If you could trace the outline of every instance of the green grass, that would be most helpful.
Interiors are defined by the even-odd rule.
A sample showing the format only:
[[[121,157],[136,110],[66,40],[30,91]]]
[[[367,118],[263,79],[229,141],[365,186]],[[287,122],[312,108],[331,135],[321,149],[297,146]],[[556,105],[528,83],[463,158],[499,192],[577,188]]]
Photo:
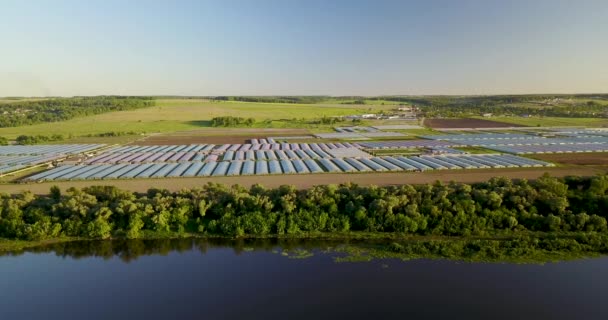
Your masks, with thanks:
[[[467,152],[471,154],[490,154],[499,153],[497,151],[480,147],[453,147],[453,149]]]
[[[406,149],[386,149],[374,150],[370,152],[374,155],[380,155],[384,156],[393,155],[406,155],[408,156],[419,155],[425,152],[425,150],[421,148],[410,148]]]
[[[489,120],[522,125],[534,127],[537,126],[578,126],[597,127],[608,126],[608,119],[602,118],[575,118],[553,117],[531,117],[527,118],[521,117],[491,117]],[[487,119],[489,118],[475,117],[481,119]]]
[[[108,144],[125,144],[133,142],[139,139],[145,138],[147,136],[138,134],[136,135],[128,135],[113,137],[84,137],[86,136],[69,138],[67,140],[50,142],[47,144],[63,144],[67,143],[82,144],[101,144],[99,143]]]
[[[47,170],[47,166],[41,165],[37,166],[35,166],[27,168],[23,170],[19,170],[13,173],[9,173],[0,175],[0,184],[9,182],[13,182],[17,181],[22,178],[28,176]]]
[[[212,102],[201,99],[160,99],[154,107],[128,111],[114,112],[72,119],[63,122],[47,123],[28,126],[5,128],[0,128],[0,135],[12,139],[20,135],[37,135],[62,134],[66,136],[71,135],[75,137],[112,131],[128,131],[152,133],[161,133],[209,128],[209,120],[215,117],[224,116],[237,116],[245,118],[253,117],[258,123],[253,127],[293,128],[309,127],[305,121],[292,121],[292,119],[315,119],[325,116],[329,117],[374,112],[391,109],[391,106],[366,106],[331,104],[316,104],[312,105],[298,104],[255,103],[239,102]],[[270,125],[263,122],[267,120],[271,120]]]
[[[37,247],[50,244],[62,242],[67,242],[77,240],[76,238],[63,237],[63,238],[50,239],[44,240],[17,240],[0,238],[0,252],[15,252],[24,250],[24,249]]]

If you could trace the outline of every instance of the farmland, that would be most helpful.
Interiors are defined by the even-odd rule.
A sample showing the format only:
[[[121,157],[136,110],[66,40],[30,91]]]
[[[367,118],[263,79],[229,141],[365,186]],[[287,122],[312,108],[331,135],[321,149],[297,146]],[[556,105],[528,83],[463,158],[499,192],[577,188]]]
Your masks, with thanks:
[[[137,145],[158,145],[181,144],[192,144],[205,143],[222,144],[243,143],[247,140],[253,138],[258,138],[272,135],[279,136],[291,136],[306,135],[310,133],[307,129],[291,129],[269,128],[207,128],[205,129],[193,130],[162,134],[150,135],[136,142]]]
[[[436,129],[442,128],[440,129],[481,128],[490,128],[513,127],[520,127],[525,126],[520,124],[513,124],[502,122],[482,119],[466,118],[461,119],[429,119],[425,120],[425,125],[431,128]]]
[[[553,126],[557,127],[562,126],[566,127],[571,126],[605,127],[608,126],[608,119],[604,118],[578,118],[556,117],[540,117],[536,116],[524,117],[507,117],[501,116],[499,117],[491,117],[492,120],[517,126],[540,127],[549,127]]]
[[[51,133],[74,137],[109,132],[166,133],[210,128],[210,120],[215,117],[228,116],[236,116],[246,118],[252,117],[258,122],[253,127],[275,127],[279,128],[292,127],[330,127],[306,123],[292,123],[294,119],[317,119],[323,117],[339,116],[389,110],[392,106],[384,105],[369,105],[313,104],[315,105],[234,102],[214,102],[204,99],[161,99],[156,102],[156,106],[142,109],[104,113],[97,115],[76,118],[56,123],[45,123],[18,127],[0,128],[0,135],[12,139],[20,135],[45,135]]]
[[[227,181],[236,179],[275,182],[288,181],[298,186],[308,186],[310,182],[329,183],[332,178],[351,177],[361,183],[395,184],[397,180],[383,179],[394,174],[425,177],[411,183],[425,180],[437,174],[428,172],[406,172],[430,170],[427,161],[434,163],[432,169],[478,169],[468,177],[486,177],[483,174],[489,164],[497,174],[513,172],[509,161],[522,162],[520,158],[501,158],[501,154],[540,154],[540,153],[561,152],[579,153],[593,151],[602,155],[608,145],[604,133],[597,131],[576,132],[549,128],[554,125],[603,126],[608,118],[512,117],[426,118],[424,122],[389,119],[388,115],[395,114],[397,106],[420,103],[412,108],[423,118],[438,102],[454,112],[474,108],[471,103],[499,104],[502,98],[467,99],[448,97],[443,100],[433,97],[404,98],[404,97],[365,98],[356,97],[224,97],[224,98],[154,98],[154,106],[77,117],[60,122],[41,123],[27,126],[0,128],[0,137],[15,139],[18,135],[47,135],[51,133],[65,137],[49,144],[103,144],[109,146],[184,146],[179,151],[195,145],[206,145],[212,148],[196,157],[197,161],[218,162],[218,170],[213,166],[207,174],[214,177],[186,178],[174,186],[191,183],[187,181]],[[150,155],[149,150],[112,165],[129,163],[136,172],[150,163],[150,168],[125,178],[138,178],[155,174],[152,184],[174,180],[173,176],[163,176],[185,161],[190,166],[190,160],[181,157],[186,151],[167,152],[167,158]],[[266,142],[273,159],[249,156],[252,141],[259,138],[282,137],[281,142],[288,142],[306,149],[313,145],[322,147],[311,160],[278,150],[286,150],[273,142]],[[560,164],[560,168],[534,169],[538,172],[557,170],[559,175],[564,166],[574,174],[604,169],[603,156],[583,156],[584,160],[566,161],[567,156],[555,156],[556,160],[541,165]],[[292,165],[301,166],[302,160],[321,167],[325,174],[313,178],[308,174],[300,177],[266,176],[256,171],[284,161],[281,174]],[[374,160],[359,159],[360,155],[331,156],[326,153],[336,145],[352,142]],[[239,176],[243,160],[259,161],[255,174],[261,177]],[[589,108],[600,108],[605,105],[581,98],[567,104],[573,106],[583,104]],[[52,182],[69,185],[76,174]],[[121,184],[138,185],[139,181],[105,180]],[[228,157],[226,150],[221,148],[234,148],[238,157]],[[441,176],[465,178],[452,171]],[[526,104],[542,104],[544,109],[551,106],[543,102],[525,102]],[[229,122],[235,119],[254,119],[246,122]],[[559,135],[549,140],[540,134]],[[237,177],[223,177],[230,165],[230,174]],[[216,118],[231,120],[217,125]],[[166,159],[159,162],[158,160],[135,161],[131,159]],[[540,129],[533,122],[540,119],[543,122]],[[424,163],[417,168],[407,161]],[[404,170],[400,173],[374,172]],[[399,156],[408,157],[404,164]],[[303,168],[303,174],[314,168]],[[95,165],[110,165],[110,163],[95,163]],[[516,168],[525,172],[531,168]],[[368,118],[361,117],[362,114],[372,115]],[[192,167],[200,170],[200,163]]]
[[[608,153],[605,152],[601,153],[589,153],[567,154],[542,154],[534,155],[533,158],[545,161],[548,161],[561,164],[576,165],[608,165]]]

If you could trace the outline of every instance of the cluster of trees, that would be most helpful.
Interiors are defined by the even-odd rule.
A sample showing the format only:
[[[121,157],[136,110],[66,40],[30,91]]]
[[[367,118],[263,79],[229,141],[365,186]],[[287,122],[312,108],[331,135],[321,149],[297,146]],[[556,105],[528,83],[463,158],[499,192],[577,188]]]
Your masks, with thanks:
[[[346,104],[359,105],[366,104],[366,101],[362,99],[358,99],[351,101],[347,101],[340,103],[342,104]]]
[[[313,120],[311,121],[315,124],[332,125],[344,121],[344,119],[339,117],[331,117],[323,116],[322,118]]]
[[[218,101],[237,101],[248,102],[271,103],[283,103],[306,104],[312,104],[319,103],[328,99],[328,96],[218,96],[211,99]]]
[[[50,142],[57,141],[62,141],[65,139],[63,135],[59,134],[54,134],[49,136],[41,135],[21,135],[16,138],[15,142],[19,145],[30,145]]]
[[[211,121],[211,126],[216,127],[231,127],[244,125],[249,126],[253,125],[255,123],[255,119],[253,118],[247,118],[227,116],[223,116],[225,117],[214,117]]]
[[[0,103],[0,127],[12,127],[47,122],[53,122],[65,120],[80,116],[84,116],[97,114],[114,111],[130,110],[152,106],[155,104],[155,100],[150,97],[97,96],[97,97],[52,98],[44,100],[11,102],[9,103]]]
[[[451,236],[488,235],[507,232],[530,231],[563,232],[606,232],[608,212],[608,176],[560,179],[545,176],[533,182],[524,180],[515,182],[505,178],[494,178],[485,183],[471,185],[456,183],[381,187],[373,186],[365,187],[352,184],[317,186],[307,190],[298,190],[291,185],[269,190],[257,184],[249,188],[209,184],[203,187],[172,193],[165,190],[151,189],[145,194],[138,194],[108,186],[98,186],[81,189],[68,189],[64,194],[55,186],[49,196],[38,196],[26,192],[18,195],[4,195],[0,197],[0,237],[15,239],[41,239],[60,236],[75,236],[93,238],[107,238],[113,236],[140,238],[144,230],[175,233],[196,232],[227,236],[243,236],[294,235],[313,232],[339,232],[358,231]]]
[[[9,144],[9,140],[8,139],[4,137],[0,137],[0,145],[7,145]]]
[[[117,137],[122,136],[137,135],[140,133],[133,131],[109,131],[111,132],[106,132],[94,134],[89,134],[85,136],[89,137]]]

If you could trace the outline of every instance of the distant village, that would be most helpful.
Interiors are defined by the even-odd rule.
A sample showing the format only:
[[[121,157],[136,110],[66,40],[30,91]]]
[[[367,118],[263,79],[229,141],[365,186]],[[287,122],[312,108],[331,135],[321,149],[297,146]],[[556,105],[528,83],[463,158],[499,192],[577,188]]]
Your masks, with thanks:
[[[345,119],[352,120],[389,120],[404,120],[417,121],[417,115],[418,109],[414,106],[408,105],[401,105],[389,112],[385,112],[377,114],[372,114],[352,115],[344,116]]]

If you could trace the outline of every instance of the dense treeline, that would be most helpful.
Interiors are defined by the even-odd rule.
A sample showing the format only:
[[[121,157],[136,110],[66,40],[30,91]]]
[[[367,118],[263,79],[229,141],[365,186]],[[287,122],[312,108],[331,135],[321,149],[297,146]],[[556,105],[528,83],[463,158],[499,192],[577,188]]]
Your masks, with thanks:
[[[227,116],[223,116],[225,117],[216,117],[212,118],[211,122],[211,126],[216,127],[231,127],[244,125],[246,126],[250,126],[254,124],[256,119],[252,118],[247,118]]]
[[[75,117],[91,115],[114,111],[131,110],[155,105],[155,100],[150,97],[97,96],[97,97],[52,98],[44,100],[26,101],[4,103],[0,103],[0,127],[12,127],[47,122],[53,122],[67,120]]]
[[[391,187],[364,187],[351,184],[319,186],[306,190],[298,190],[290,185],[268,190],[256,184],[250,188],[212,184],[199,188],[173,193],[163,190],[152,189],[145,194],[137,194],[108,186],[87,187],[81,190],[73,188],[62,194],[58,188],[52,188],[49,196],[36,196],[28,192],[13,196],[5,195],[0,198],[0,237],[15,239],[40,239],[64,236],[107,238],[112,236],[141,237],[144,230],[179,233],[196,232],[228,236],[296,235],[301,233],[362,231],[430,235],[465,236],[524,231],[565,231],[606,232],[608,212],[608,176],[560,179],[545,176],[535,181],[512,181],[506,178],[495,178],[486,183],[470,185],[458,183]]]
[[[312,104],[319,103],[328,99],[330,97],[324,96],[218,96],[211,99],[218,101],[237,101],[246,102],[269,103],[283,103],[306,104]]]

